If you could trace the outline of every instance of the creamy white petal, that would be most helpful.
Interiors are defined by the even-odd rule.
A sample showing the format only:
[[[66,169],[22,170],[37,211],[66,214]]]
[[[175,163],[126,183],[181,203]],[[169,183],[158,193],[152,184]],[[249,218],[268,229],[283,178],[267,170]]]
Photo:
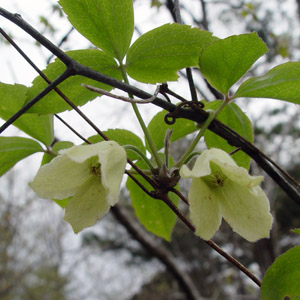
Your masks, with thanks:
[[[106,199],[107,195],[107,191],[102,185],[99,177],[95,176],[91,176],[82,186],[80,186],[77,190],[74,196],[70,199],[66,208],[65,213],[64,220],[70,223],[75,233],[79,232],[85,228],[93,225],[102,217],[109,211],[110,207],[107,203]]]
[[[195,234],[199,236],[205,240],[210,240],[221,225],[222,217],[218,201],[210,188],[202,179],[194,178],[192,182],[188,196],[190,205],[190,217],[192,222],[195,226],[196,230]]]
[[[182,166],[180,170],[180,176],[183,178],[197,178],[208,175],[211,173],[210,162],[209,164],[211,156],[209,152],[207,150],[202,152],[200,156],[199,155],[191,171],[186,165]]]
[[[120,186],[122,178],[124,174],[127,160],[126,153],[124,148],[115,143],[115,146],[113,144],[104,151],[99,154],[99,162],[101,166],[101,178],[102,184],[107,191],[107,203],[112,206],[116,204],[119,200]]]
[[[240,185],[248,187],[251,187],[259,185],[263,179],[263,176],[251,176],[245,168],[239,167],[234,161],[234,166],[233,164],[229,164],[218,159],[213,159],[212,162],[213,162],[219,166],[222,171],[228,178],[234,182],[238,183]]]
[[[270,213],[270,208],[269,201],[265,194],[260,187],[246,188],[228,180],[223,187],[218,189],[219,201],[221,211],[224,218],[230,225],[234,231],[249,241],[253,242],[259,239],[269,237],[273,219]]]
[[[73,160],[79,163],[83,163],[92,157],[98,157],[98,161],[101,166],[101,177],[102,185],[108,190],[107,197],[107,203],[112,206],[118,202],[121,181],[124,173],[127,160],[126,159],[126,153],[123,147],[113,141],[104,141],[96,144],[76,146],[63,151],[62,153],[69,156]]]
[[[63,154],[67,155],[70,159],[78,163],[82,163],[88,159],[92,157],[101,155],[101,153],[106,151],[111,148],[116,146],[120,147],[116,142],[112,141],[104,141],[94,144],[84,145],[80,145],[76,146],[66,149],[60,151],[59,154]]]
[[[222,161],[224,163],[232,165],[236,165],[232,158],[227,153],[222,150],[214,148],[210,149],[202,152],[195,162],[195,163],[193,167],[191,171],[186,165],[183,165],[181,169],[180,170],[180,176],[184,178],[190,178],[188,177],[197,178],[202,177],[211,174],[211,171],[210,162],[214,160],[214,159],[218,159],[218,161]]]
[[[77,188],[80,186],[91,176],[90,171],[87,165],[78,164],[65,155],[59,155],[53,159],[50,163],[43,165],[38,171],[35,177],[31,183],[29,183],[30,187],[36,192],[39,197],[49,199],[58,199],[60,200],[74,195]]]

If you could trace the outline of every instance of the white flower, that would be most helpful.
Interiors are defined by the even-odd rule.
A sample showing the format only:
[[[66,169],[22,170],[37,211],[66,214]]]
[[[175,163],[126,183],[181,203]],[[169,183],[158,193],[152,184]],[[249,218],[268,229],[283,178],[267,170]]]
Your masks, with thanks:
[[[186,178],[193,178],[189,192],[190,214],[191,220],[195,226],[197,234],[205,240],[211,239],[220,226],[222,221],[222,216],[227,221],[234,231],[249,241],[255,241],[262,238],[269,237],[273,219],[270,213],[270,207],[268,199],[259,185],[263,178],[262,176],[250,176],[246,169],[239,167],[231,157],[225,152],[219,149],[211,149],[205,151],[198,157],[192,170],[186,166],[182,166],[180,173],[181,177]]]
[[[75,233],[79,232],[85,228],[94,225],[96,221],[108,212],[110,207],[114,205],[118,202],[121,181],[125,170],[126,160],[126,151],[114,141],[104,141],[96,144],[75,146],[71,148],[61,151],[58,156],[49,163],[40,168],[30,186],[37,194],[40,198],[55,199],[60,200],[71,197],[66,207],[64,219],[70,223]]]

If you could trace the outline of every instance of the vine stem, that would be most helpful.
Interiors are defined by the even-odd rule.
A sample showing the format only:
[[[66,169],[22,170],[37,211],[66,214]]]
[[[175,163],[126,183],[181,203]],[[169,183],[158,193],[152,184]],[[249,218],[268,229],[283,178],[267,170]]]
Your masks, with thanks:
[[[180,168],[187,159],[191,154],[197,145],[199,141],[203,135],[205,131],[213,120],[214,120],[215,116],[215,112],[213,111],[209,111],[209,115],[205,122],[202,126],[199,132],[187,150],[177,163],[176,163],[174,167],[176,167]]]
[[[217,118],[217,117],[228,104],[231,100],[227,95],[225,99],[216,111],[206,110],[209,114],[208,118],[206,120],[202,126],[201,129],[185,153],[175,165],[175,167],[180,167],[189,160],[190,156],[197,145],[199,141],[204,134],[204,133],[208,128],[212,121]]]
[[[130,150],[134,152],[139,155],[142,159],[148,166],[152,171],[156,169],[155,168],[152,164],[151,162],[142,151],[135,146],[131,145],[123,145],[123,148],[127,149],[125,150]]]
[[[231,101],[231,97],[230,99],[227,95],[224,101],[222,101],[222,103],[217,109],[215,112],[214,118],[218,118],[217,117],[229,103]]]
[[[149,132],[143,119],[139,111],[138,107],[136,103],[131,103],[132,107],[140,125],[151,150],[151,154],[152,154],[158,167],[161,168],[162,164],[162,162],[158,154],[158,152]],[[128,78],[123,64],[121,63],[123,62],[118,62],[120,63],[120,67],[124,81],[127,84],[129,84]],[[128,97],[133,98],[133,97],[130,93]]]

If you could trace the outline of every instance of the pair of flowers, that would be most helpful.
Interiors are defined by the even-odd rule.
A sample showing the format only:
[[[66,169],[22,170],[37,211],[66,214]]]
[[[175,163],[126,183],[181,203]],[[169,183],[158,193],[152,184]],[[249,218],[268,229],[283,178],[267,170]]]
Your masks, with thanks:
[[[225,152],[219,149],[211,149],[205,151],[198,157],[192,170],[184,165],[179,172],[182,178],[193,178],[188,196],[190,204],[190,218],[196,228],[196,234],[206,240],[211,239],[221,224],[223,217],[232,226],[233,230],[251,242],[269,236],[269,232],[272,225],[272,217],[270,213],[269,201],[259,185],[263,178],[262,176],[250,176],[246,169],[237,166],[233,159]],[[121,181],[125,170],[126,162],[126,153],[123,147],[112,141],[104,141],[96,144],[75,146],[62,151],[48,164],[41,167],[30,185],[40,198],[61,200],[70,197],[66,207],[64,219],[70,223],[75,233],[79,232],[83,229],[93,225],[109,211],[110,207],[118,202]]]

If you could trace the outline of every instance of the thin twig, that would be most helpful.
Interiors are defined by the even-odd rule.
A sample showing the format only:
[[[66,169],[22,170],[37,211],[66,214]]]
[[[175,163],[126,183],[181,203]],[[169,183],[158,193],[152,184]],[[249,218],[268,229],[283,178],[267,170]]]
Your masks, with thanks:
[[[200,0],[202,11],[202,22],[201,20],[202,25],[205,30],[208,30],[208,21],[207,17],[206,4],[204,0]]]
[[[197,94],[193,78],[191,68],[186,68],[186,74],[188,81],[191,94],[192,101],[197,101]],[[179,0],[174,0],[174,5],[173,9],[175,16],[175,22],[179,23],[177,24],[183,24],[181,15],[180,8]]]
[[[103,89],[99,88],[90,85],[84,84],[82,84],[80,85],[92,91],[102,95],[105,95],[112,98],[126,102],[132,103],[143,104],[150,103],[154,101],[157,97],[158,94],[160,90],[160,88],[158,85],[155,92],[153,96],[149,98],[141,100],[134,99],[118,95],[111,93]]]
[[[194,82],[192,73],[192,69],[190,68],[186,68],[186,72],[189,85],[191,96],[192,101],[193,101],[197,102],[198,100],[197,93]]]
[[[139,187],[149,196],[153,198],[154,198],[154,194],[147,190],[144,186],[144,185],[141,184],[130,172],[126,170],[125,172]]]
[[[71,28],[65,35],[57,45],[57,47],[61,47],[63,43],[65,43],[74,29],[74,27],[71,27]],[[47,64],[49,64],[51,60],[54,56],[53,53],[47,60]]]
[[[85,138],[77,131],[65,121],[57,114],[53,115],[67,127],[76,135],[82,140],[86,143],[89,144],[91,144],[91,142]]]
[[[174,11],[176,18],[175,22],[180,23],[178,24],[182,24],[182,20],[180,11],[180,7],[179,0],[174,0]]]
[[[68,78],[72,75],[72,70],[68,68],[68,69],[52,82],[43,90],[36,96],[31,100],[28,102],[17,112],[3,124],[0,128],[0,133],[1,133],[6,129],[22,115],[25,113],[35,104],[50,92],[59,84]]]
[[[180,191],[175,188],[171,188],[170,191],[171,192],[175,193],[180,199],[188,205],[189,205],[189,201],[188,200]]]

